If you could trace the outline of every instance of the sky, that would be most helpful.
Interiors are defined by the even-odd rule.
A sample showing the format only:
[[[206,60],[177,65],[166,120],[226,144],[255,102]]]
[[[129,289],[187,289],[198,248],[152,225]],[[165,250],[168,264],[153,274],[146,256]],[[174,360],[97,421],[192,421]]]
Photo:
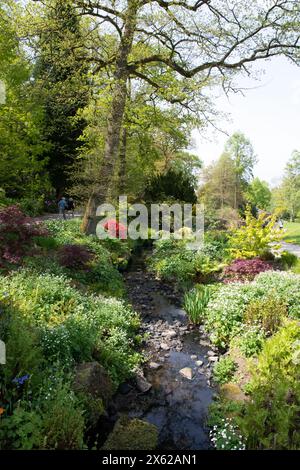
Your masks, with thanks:
[[[285,166],[293,150],[300,149],[300,67],[296,66],[283,57],[277,57],[265,62],[255,65],[254,69],[265,71],[258,80],[240,79],[236,82],[243,88],[247,88],[242,94],[231,94],[228,99],[224,94],[216,99],[217,110],[230,114],[224,119],[220,119],[217,126],[230,135],[236,131],[241,131],[250,139],[258,159],[258,163],[255,168],[254,174],[274,186],[279,183]],[[196,152],[206,165],[217,159],[221,154],[228,136],[221,132],[215,131],[212,127],[204,133],[195,130],[193,137]]]

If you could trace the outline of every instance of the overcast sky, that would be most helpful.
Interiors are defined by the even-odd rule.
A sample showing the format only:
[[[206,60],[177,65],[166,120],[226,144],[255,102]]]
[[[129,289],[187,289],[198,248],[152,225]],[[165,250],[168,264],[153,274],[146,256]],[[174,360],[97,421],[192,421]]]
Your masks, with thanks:
[[[220,111],[230,112],[231,122],[227,119],[221,120],[218,126],[230,134],[238,130],[244,133],[251,141],[259,160],[255,170],[255,175],[269,182],[273,185],[279,181],[286,163],[294,149],[300,150],[300,69],[283,58],[274,58],[267,62],[260,63],[258,68],[262,68],[266,71],[261,77],[259,82],[247,79],[239,80],[242,87],[251,88],[244,92],[244,96],[234,94],[229,96],[229,100],[223,96],[217,100],[217,106]],[[197,153],[207,165],[218,158],[222,152],[224,144],[228,137],[220,132],[209,130],[206,134],[205,140],[198,131],[194,133],[194,137]]]

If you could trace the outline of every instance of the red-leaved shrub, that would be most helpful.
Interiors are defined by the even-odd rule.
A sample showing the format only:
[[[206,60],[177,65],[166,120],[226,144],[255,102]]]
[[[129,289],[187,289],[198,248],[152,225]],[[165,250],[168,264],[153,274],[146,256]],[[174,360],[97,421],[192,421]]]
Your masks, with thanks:
[[[88,264],[95,256],[86,246],[82,245],[76,245],[68,244],[63,246],[59,249],[58,254],[59,263],[63,266],[72,269],[88,269]]]
[[[15,264],[19,264],[32,246],[34,237],[39,236],[47,236],[48,234],[47,230],[40,224],[35,222],[29,217],[25,216],[18,206],[10,206],[0,210],[0,255],[1,259],[9,263]]]
[[[241,282],[252,281],[255,277],[257,275],[262,272],[273,269],[272,265],[269,262],[261,260],[260,258],[255,258],[253,259],[239,259],[235,260],[232,264],[226,267],[223,272],[223,280],[225,283],[236,282]]]

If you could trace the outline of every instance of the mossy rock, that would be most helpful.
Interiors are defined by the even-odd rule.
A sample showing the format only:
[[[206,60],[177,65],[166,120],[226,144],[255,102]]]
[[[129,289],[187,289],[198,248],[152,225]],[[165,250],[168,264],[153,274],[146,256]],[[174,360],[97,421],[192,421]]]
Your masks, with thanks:
[[[88,363],[83,363],[76,366],[75,372],[75,376],[73,386],[74,391],[85,395],[90,396],[94,399],[101,399],[106,406],[111,398],[113,394],[114,389],[113,384],[108,374],[104,368],[97,362],[90,362]]]
[[[234,401],[243,402],[247,400],[247,396],[245,394],[241,389],[241,388],[235,383],[230,382],[225,384],[220,387],[220,391],[223,398],[227,400]]]
[[[144,421],[137,419],[131,419],[126,416],[122,416],[116,423],[112,432],[109,436],[101,450],[153,450],[157,447],[158,439],[158,431],[156,426]]]

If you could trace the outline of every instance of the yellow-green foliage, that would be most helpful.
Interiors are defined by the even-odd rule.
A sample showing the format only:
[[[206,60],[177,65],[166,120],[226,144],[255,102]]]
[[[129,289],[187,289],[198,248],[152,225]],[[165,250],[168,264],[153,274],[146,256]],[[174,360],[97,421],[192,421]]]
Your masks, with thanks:
[[[276,228],[276,215],[268,216],[264,213],[260,213],[257,218],[253,216],[249,207],[248,207],[245,213],[246,217],[245,224],[233,232],[229,239],[230,247],[230,251],[233,257],[237,259],[248,259],[263,255],[263,254],[272,248],[275,249],[281,248],[279,243],[283,235],[281,231]]]
[[[289,321],[273,336],[265,342],[263,350],[259,356],[253,372],[253,377],[248,387],[250,399],[246,406],[244,414],[238,421],[243,434],[247,437],[248,447],[256,449],[300,449],[300,424],[299,420],[300,408],[300,329],[298,321]]]
[[[102,449],[105,450],[153,450],[157,447],[158,439],[158,431],[156,426],[138,419],[131,419],[126,416],[122,416],[117,422],[112,432],[105,443]]]

